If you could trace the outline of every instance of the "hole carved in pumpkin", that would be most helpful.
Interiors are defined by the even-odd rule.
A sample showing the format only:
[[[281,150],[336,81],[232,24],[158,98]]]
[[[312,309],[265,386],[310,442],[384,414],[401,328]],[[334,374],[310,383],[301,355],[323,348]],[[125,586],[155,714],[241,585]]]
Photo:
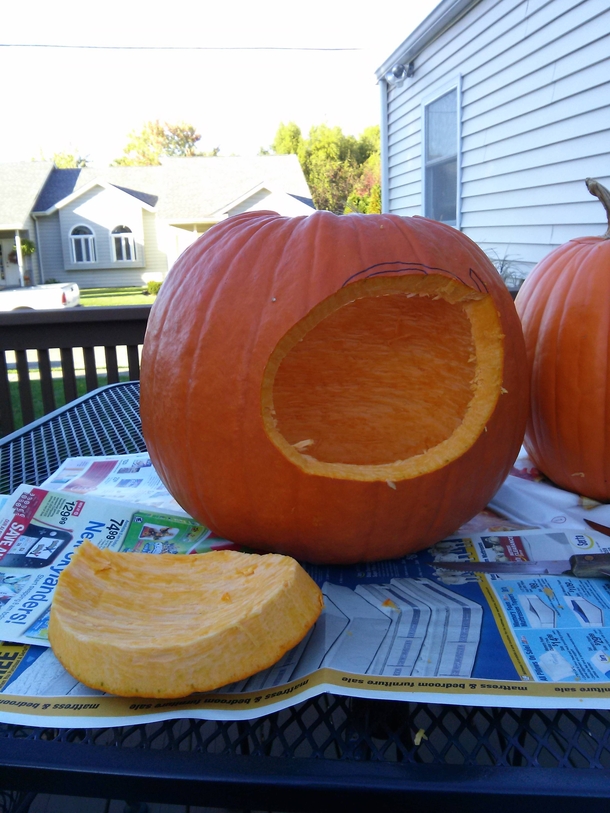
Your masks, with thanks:
[[[324,301],[281,340],[268,363],[262,390],[263,418],[268,435],[284,454],[303,468],[329,476],[347,476],[356,479],[402,479],[442,465],[465,451],[482,431],[501,391],[502,341],[497,315],[492,299],[441,275],[411,276],[383,278],[356,283]]]

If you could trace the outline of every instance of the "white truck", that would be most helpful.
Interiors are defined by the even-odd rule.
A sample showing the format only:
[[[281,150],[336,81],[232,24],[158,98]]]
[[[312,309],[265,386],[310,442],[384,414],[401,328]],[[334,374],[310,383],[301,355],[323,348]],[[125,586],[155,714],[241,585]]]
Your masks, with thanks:
[[[0,312],[28,309],[42,310],[47,309],[60,309],[77,306],[80,302],[80,290],[77,283],[52,283],[32,286],[0,288]]]

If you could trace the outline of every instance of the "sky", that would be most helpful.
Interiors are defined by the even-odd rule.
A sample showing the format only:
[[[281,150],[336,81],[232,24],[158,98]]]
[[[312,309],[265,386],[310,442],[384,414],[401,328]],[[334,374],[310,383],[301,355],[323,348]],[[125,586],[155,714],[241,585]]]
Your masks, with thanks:
[[[147,120],[193,124],[201,136],[198,147],[205,152],[219,147],[221,155],[254,155],[271,144],[280,123],[295,122],[306,137],[312,125],[340,126],[345,133],[357,136],[380,120],[380,92],[374,72],[432,10],[439,0],[385,0],[380,6],[340,0],[309,0],[299,4],[284,0],[224,0],[183,0],[159,4],[146,0],[27,0],[3,0],[0,40],[0,75],[5,92],[0,141],[0,162],[51,158],[55,152],[76,152],[100,167],[121,156],[131,131],[140,131]]]

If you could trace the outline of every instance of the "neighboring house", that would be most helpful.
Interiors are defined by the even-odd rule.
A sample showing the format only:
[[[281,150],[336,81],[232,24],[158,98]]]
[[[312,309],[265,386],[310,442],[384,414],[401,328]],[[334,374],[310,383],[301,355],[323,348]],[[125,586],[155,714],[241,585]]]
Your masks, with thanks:
[[[603,234],[606,225],[602,205],[588,193],[583,179],[593,176],[606,186],[610,183],[610,6],[607,0],[443,0],[377,71],[382,93],[382,179],[384,211],[405,215],[422,215],[447,222],[465,232],[495,260],[506,260],[517,277],[523,276],[553,248],[574,237]]]
[[[296,155],[279,156],[178,158],[168,159],[160,166],[59,169],[49,162],[26,162],[0,165],[0,285],[19,285],[21,279],[33,283],[51,280],[77,282],[81,288],[98,287],[139,286],[150,280],[162,280],[178,255],[202,233],[219,221],[241,212],[265,209],[289,216],[308,215],[314,211],[311,195]],[[19,243],[26,247],[25,239],[34,242],[36,252],[28,257],[24,251],[14,251]]]

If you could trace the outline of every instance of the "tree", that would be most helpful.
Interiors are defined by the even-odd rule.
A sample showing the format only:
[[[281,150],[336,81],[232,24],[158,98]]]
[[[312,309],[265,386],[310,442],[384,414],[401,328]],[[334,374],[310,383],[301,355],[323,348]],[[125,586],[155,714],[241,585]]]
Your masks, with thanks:
[[[129,134],[129,139],[124,151],[124,155],[113,161],[114,165],[141,166],[160,165],[162,157],[190,157],[202,155],[197,149],[197,143],[202,139],[193,126],[185,123],[171,124],[157,120],[146,122],[141,132],[133,131]],[[213,154],[217,154],[218,150],[214,150]]]
[[[57,152],[53,154],[52,160],[57,168],[83,168],[87,166],[89,159],[80,155],[78,152],[71,151],[69,152]]]
[[[381,160],[379,151],[372,151],[360,167],[360,174],[348,198],[345,212],[381,213]]]
[[[193,157],[199,154],[196,147],[197,143],[201,138],[192,125],[182,124],[172,125],[165,123],[165,137],[164,154],[169,156],[178,157]]]
[[[269,151],[278,154],[296,153],[311,191],[316,208],[328,210],[337,213],[360,212],[369,213],[381,211],[380,159],[380,130],[378,126],[368,127],[359,138],[344,134],[340,127],[330,127],[325,124],[311,127],[308,140],[303,138],[300,129],[293,121],[288,124],[281,123]]]
[[[302,134],[300,129],[293,121],[286,124],[282,122],[279,127],[271,148],[275,154],[281,155],[286,154],[297,154],[302,143]]]
[[[381,138],[379,125],[374,125],[365,129],[359,139],[359,148],[361,151],[360,163],[365,163],[370,157],[375,155],[379,156],[381,147]]]
[[[68,150],[55,152],[52,155],[50,159],[46,157],[41,147],[39,156],[31,159],[33,161],[52,161],[57,168],[83,168],[89,165],[89,157],[82,156],[77,148],[71,146]]]
[[[344,135],[339,127],[331,128],[325,125],[311,127],[308,141],[299,145],[299,159],[310,188],[316,208],[328,210],[337,213],[343,213],[350,193],[357,179],[357,162],[355,158],[355,139]]]

